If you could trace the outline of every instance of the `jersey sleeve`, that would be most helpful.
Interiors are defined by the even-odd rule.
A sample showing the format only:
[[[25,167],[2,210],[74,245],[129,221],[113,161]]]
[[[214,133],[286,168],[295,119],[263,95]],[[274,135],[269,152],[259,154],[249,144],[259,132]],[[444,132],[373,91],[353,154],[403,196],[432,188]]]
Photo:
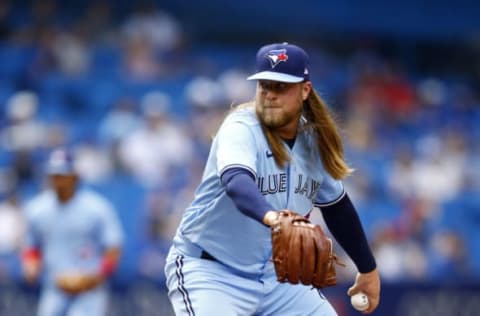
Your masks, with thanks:
[[[337,202],[342,199],[345,194],[343,183],[341,180],[337,180],[328,175],[327,173],[324,179],[317,192],[316,196],[314,200],[314,205],[318,207],[323,207],[335,204]]]
[[[103,206],[103,210],[101,218],[102,223],[101,224],[102,229],[100,233],[102,245],[106,248],[115,247],[120,247],[123,243],[124,236],[123,235],[123,231],[119,220],[115,210],[111,204],[107,203]]]
[[[229,122],[221,127],[217,135],[217,150],[216,154],[218,175],[221,176],[227,169],[234,168],[246,168],[256,179],[256,147],[253,133],[246,124],[236,121],[234,122]]]

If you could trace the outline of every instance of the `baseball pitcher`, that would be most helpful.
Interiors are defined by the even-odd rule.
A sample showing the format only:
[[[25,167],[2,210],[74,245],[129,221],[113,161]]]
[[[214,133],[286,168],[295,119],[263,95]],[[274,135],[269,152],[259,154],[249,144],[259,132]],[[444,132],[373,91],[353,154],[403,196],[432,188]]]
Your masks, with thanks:
[[[364,292],[371,303],[365,313],[371,313],[379,303],[380,281],[375,262],[356,211],[345,190],[341,180],[352,172],[344,160],[342,144],[338,131],[325,103],[312,87],[308,56],[302,48],[288,43],[266,45],[260,48],[256,58],[256,73],[248,78],[257,82],[255,101],[236,107],[225,119],[214,138],[201,182],[196,191],[194,200],[184,213],[170,249],[165,269],[170,300],[177,315],[213,316],[258,315],[336,315],[335,310],[318,289],[336,284],[336,258],[332,243],[319,226],[311,224],[308,217],[314,207],[320,208],[328,228],[356,265],[359,274],[347,295]]]

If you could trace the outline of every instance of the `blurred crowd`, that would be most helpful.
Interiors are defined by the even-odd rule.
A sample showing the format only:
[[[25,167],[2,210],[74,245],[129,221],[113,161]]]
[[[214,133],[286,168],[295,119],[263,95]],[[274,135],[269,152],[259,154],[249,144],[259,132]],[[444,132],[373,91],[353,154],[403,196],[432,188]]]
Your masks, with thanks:
[[[58,146],[73,147],[77,165],[84,183],[106,194],[116,206],[128,236],[118,279],[144,278],[162,282],[164,256],[181,214],[192,196],[200,178],[210,142],[223,117],[232,105],[247,101],[253,97],[254,87],[245,79],[252,69],[255,49],[260,43],[245,45],[197,44],[190,38],[179,20],[158,6],[138,5],[119,17],[109,2],[92,2],[68,14],[54,1],[46,0],[18,6],[8,1],[0,1],[0,282],[18,281],[18,247],[26,231],[21,208],[36,192],[44,187],[43,162],[50,150]],[[348,54],[340,56],[321,46],[310,46],[313,83],[337,114],[344,133],[347,159],[357,171],[344,182],[356,206],[376,255],[381,275],[387,282],[472,280],[480,278],[480,98],[470,77],[461,71],[435,75],[423,72],[394,58],[384,56],[373,48],[351,46]],[[352,268],[339,273],[351,279]]]

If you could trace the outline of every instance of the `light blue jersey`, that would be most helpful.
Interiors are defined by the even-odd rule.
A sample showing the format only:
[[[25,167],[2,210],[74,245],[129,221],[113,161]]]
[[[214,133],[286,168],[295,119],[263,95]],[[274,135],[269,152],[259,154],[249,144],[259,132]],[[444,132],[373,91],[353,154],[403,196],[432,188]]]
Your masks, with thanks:
[[[329,211],[325,218],[330,227],[343,227],[343,222],[338,219],[351,215],[355,211],[344,191],[342,181],[334,179],[325,169],[321,158],[330,159],[340,163],[339,178],[349,172],[341,157],[330,156],[343,153],[341,146],[322,157],[319,149],[329,145],[317,143],[324,137],[315,131],[331,133],[334,142],[339,136],[335,129],[328,110],[310,82],[310,66],[308,54],[298,46],[286,42],[263,45],[256,54],[255,73],[246,80],[257,80],[254,102],[238,106],[226,117],[213,140],[200,185],[197,189],[192,204],[185,210],[166,260],[165,271],[169,297],[176,315],[207,316],[336,316],[336,311],[317,288],[294,281],[279,283],[272,258],[271,228],[264,224],[264,220],[270,224],[274,222],[272,211],[290,210],[308,218],[311,211],[316,206]],[[284,147],[288,157],[280,157],[286,164],[278,167],[270,144]],[[354,235],[363,240],[363,233],[356,216],[345,224],[357,231]],[[269,142],[264,131],[264,126],[277,136],[294,138]],[[372,254],[366,254],[370,259],[369,267],[375,264]],[[301,110],[306,117],[298,117]],[[246,174],[251,173],[253,183]]]
[[[306,131],[298,133],[293,148],[286,147],[292,159],[285,168],[279,168],[276,164],[253,108],[249,107],[232,112],[225,120],[214,139],[201,183],[196,192],[194,200],[184,215],[174,240],[174,244],[190,243],[208,252],[220,262],[241,272],[249,274],[259,273],[271,257],[271,244],[270,229],[259,222],[241,213],[227,195],[219,178],[226,169],[239,167],[247,169],[254,175],[258,188],[275,210],[290,209],[302,215],[307,215],[315,205],[322,205],[334,202],[343,197],[344,191],[341,181],[335,180],[324,170],[313,135]]]
[[[98,274],[105,249],[115,247],[121,247],[123,240],[123,233],[119,221],[111,204],[100,195],[92,191],[79,188],[72,199],[64,204],[59,202],[54,192],[49,190],[43,192],[28,202],[25,209],[29,227],[26,242],[28,248],[35,248],[40,250],[42,254],[43,280],[43,290],[39,310],[39,315],[63,315],[64,310],[70,306],[79,311],[97,306],[89,315],[101,315],[105,312],[106,294],[104,285],[82,294],[75,299],[56,288],[55,279],[60,275],[68,273],[75,273]]]
[[[343,197],[344,191],[341,181],[335,180],[324,170],[313,135],[306,131],[299,132],[291,149],[285,144],[292,160],[282,169],[277,166],[253,108],[249,107],[236,110],[227,116],[213,141],[201,183],[196,191],[194,200],[183,216],[168,256],[165,268],[170,299],[177,315],[216,316],[260,315],[317,316],[337,315],[331,305],[319,291],[308,286],[278,283],[271,258],[272,247],[270,229],[258,221],[243,214],[226,193],[220,177],[228,168],[245,168],[254,176],[259,190],[276,211],[290,209],[307,216],[315,205],[321,206],[333,203]]]

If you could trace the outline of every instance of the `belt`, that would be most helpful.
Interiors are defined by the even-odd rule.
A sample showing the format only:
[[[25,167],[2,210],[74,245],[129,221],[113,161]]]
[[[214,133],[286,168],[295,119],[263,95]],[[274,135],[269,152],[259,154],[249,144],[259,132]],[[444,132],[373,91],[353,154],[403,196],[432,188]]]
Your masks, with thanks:
[[[206,251],[191,242],[187,239],[176,236],[173,241],[173,246],[178,249],[181,253],[183,253],[187,256],[189,256],[213,261],[218,261],[218,260]]]
[[[214,257],[210,254],[207,252],[203,250],[202,250],[200,258],[203,259],[214,261],[217,261],[215,257]]]

